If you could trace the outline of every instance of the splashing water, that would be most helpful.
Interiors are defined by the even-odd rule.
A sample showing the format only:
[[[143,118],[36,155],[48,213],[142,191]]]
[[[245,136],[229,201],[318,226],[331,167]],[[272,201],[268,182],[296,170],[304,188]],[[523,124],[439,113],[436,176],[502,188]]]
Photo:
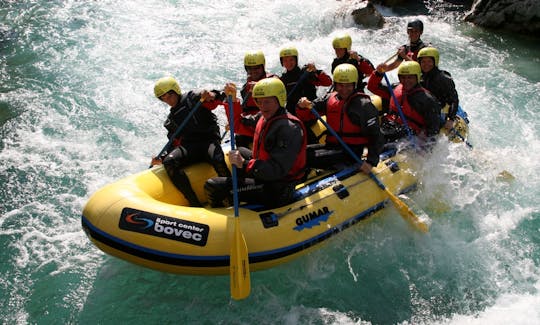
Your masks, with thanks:
[[[28,2],[3,1],[0,11],[0,131],[2,138],[0,145],[0,222],[1,262],[0,318],[9,323],[169,323],[173,321],[216,323],[305,323],[322,324],[469,323],[530,324],[539,322],[540,194],[538,163],[540,150],[538,115],[540,46],[530,40],[507,34],[492,34],[457,20],[434,16],[399,16],[388,9],[383,10],[387,21],[383,29],[369,30],[355,27],[351,20],[333,15],[343,3],[323,1],[230,1],[213,4],[200,1],[177,1],[81,2],[76,1]],[[149,160],[167,141],[162,123],[168,110],[152,96],[153,82],[163,75],[175,75],[184,91],[199,87],[221,89],[228,80],[241,84],[245,77],[242,60],[245,50],[260,49],[266,54],[266,70],[280,74],[279,48],[293,43],[300,51],[300,65],[311,61],[328,73],[334,55],[330,42],[338,32],[346,31],[353,37],[353,48],[376,64],[387,60],[406,39],[405,24],[412,18],[421,18],[427,27],[422,38],[435,44],[441,52],[441,67],[453,75],[462,105],[469,115],[471,150],[462,144],[438,143],[416,170],[421,182],[418,191],[409,195],[433,219],[430,234],[413,232],[391,207],[365,225],[351,228],[319,249],[291,263],[252,275],[252,295],[244,302],[229,301],[228,277],[177,276],[148,270],[102,254],[86,238],[80,227],[80,212],[89,195],[105,184],[148,167]],[[219,111],[220,125],[226,125],[224,114]],[[513,176],[500,178],[501,171]]]

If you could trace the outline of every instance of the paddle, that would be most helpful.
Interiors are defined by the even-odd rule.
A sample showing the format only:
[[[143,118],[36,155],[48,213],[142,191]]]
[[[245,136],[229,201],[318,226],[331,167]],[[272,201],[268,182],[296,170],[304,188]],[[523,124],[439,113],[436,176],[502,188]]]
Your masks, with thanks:
[[[391,60],[397,57],[398,55],[397,51],[395,54],[394,54],[386,60],[382,63],[385,64],[386,64]]]
[[[188,115],[182,122],[178,127],[167,143],[162,149],[156,157],[160,158],[162,154],[167,150],[168,150],[171,144],[174,140],[180,133],[187,124],[188,122],[195,113],[204,100],[202,97],[195,105],[189,113]],[[154,165],[150,165],[149,168],[150,168]]]
[[[234,233],[233,240],[231,244],[230,259],[230,287],[232,299],[239,300],[249,297],[250,291],[250,281],[249,260],[247,246],[243,235],[240,228],[239,218],[237,173],[236,166],[232,163],[232,173],[233,195],[235,220],[234,227]],[[231,150],[235,150],[234,131],[234,116],[232,96],[228,94],[228,102],[230,119],[229,123],[230,127],[231,142]]]
[[[386,193],[403,218],[414,226],[419,230],[425,233],[429,230],[429,220],[422,220],[403,202],[386,187],[376,176],[373,172],[370,172],[369,176]],[[357,163],[362,164],[363,162],[330,126],[324,121],[316,110],[312,107],[310,110],[323,124],[332,135],[339,141],[342,146],[351,156]]]

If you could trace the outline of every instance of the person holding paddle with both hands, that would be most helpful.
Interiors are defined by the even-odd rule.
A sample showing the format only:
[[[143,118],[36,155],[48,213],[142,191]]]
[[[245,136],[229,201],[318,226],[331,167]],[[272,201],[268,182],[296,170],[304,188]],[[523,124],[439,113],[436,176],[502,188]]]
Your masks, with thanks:
[[[339,136],[358,156],[362,157],[364,148],[368,149],[367,157],[359,166],[359,170],[367,174],[371,173],[372,168],[378,164],[380,154],[384,144],[384,139],[380,131],[378,120],[378,113],[369,96],[357,90],[359,79],[357,68],[353,65],[345,63],[337,66],[334,71],[333,75],[335,91],[322,98],[311,101],[306,98],[301,98],[297,105],[297,113],[300,118],[305,121],[316,119],[319,115],[326,115],[327,123],[336,131]],[[326,144],[316,144],[308,146],[308,166],[321,169],[336,168],[335,164],[346,162],[350,164],[355,163],[351,156],[343,149],[335,135],[329,134],[326,139]]]
[[[221,137],[215,114],[211,111],[222,104],[223,96],[222,92],[204,90],[190,91],[183,95],[177,81],[171,77],[165,77],[158,80],[153,88],[155,96],[170,107],[170,111],[164,125],[168,132],[169,142],[158,156],[152,158],[151,166],[163,163],[166,171],[172,182],[185,197],[193,208],[202,206],[192,187],[188,177],[183,169],[189,165],[200,162],[209,162],[214,168],[219,176],[228,177],[230,172],[226,164],[220,142]]]
[[[252,151],[244,147],[229,151],[229,160],[238,170],[238,197],[239,201],[255,204],[260,204],[269,208],[285,205],[292,201],[295,187],[305,176],[307,138],[305,127],[299,119],[286,111],[286,90],[282,81],[277,78],[267,78],[257,82],[253,89],[252,94],[260,111],[256,116],[246,116],[242,119],[257,119]],[[205,184],[205,190],[211,207],[231,206],[232,190],[231,177],[216,177],[208,180]],[[236,86],[229,82],[225,87],[225,93],[236,98]],[[237,98],[235,104],[239,105]]]

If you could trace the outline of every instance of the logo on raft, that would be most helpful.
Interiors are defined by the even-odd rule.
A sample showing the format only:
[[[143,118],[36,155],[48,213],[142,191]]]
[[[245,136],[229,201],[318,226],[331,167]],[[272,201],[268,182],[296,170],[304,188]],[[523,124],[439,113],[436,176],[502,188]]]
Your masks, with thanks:
[[[199,246],[205,246],[209,235],[209,226],[207,225],[169,217],[130,208],[123,208],[119,222],[119,228],[124,230],[136,232],[154,236],[178,241]]]
[[[320,221],[326,222],[333,211],[329,211],[328,207],[325,206],[317,211],[311,212],[300,217],[296,219],[297,226],[292,229],[299,231],[304,229],[309,228],[320,225]]]

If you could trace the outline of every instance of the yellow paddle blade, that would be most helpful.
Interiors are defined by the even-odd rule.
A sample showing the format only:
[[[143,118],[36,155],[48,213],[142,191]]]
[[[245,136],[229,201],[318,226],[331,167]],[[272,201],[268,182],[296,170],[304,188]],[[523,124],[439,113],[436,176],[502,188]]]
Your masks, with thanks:
[[[234,236],[231,246],[230,263],[230,285],[231,295],[233,299],[238,300],[244,299],[248,297],[250,293],[250,279],[249,262],[247,246],[243,235],[240,229],[239,217],[235,217]]]
[[[509,172],[505,170],[502,170],[497,176],[497,181],[513,182],[515,179],[515,177]]]
[[[407,205],[396,196],[386,187],[385,190],[391,200],[402,217],[411,224],[419,230],[425,233],[429,231],[430,222],[429,217],[425,218],[420,218],[412,211],[408,205]]]

